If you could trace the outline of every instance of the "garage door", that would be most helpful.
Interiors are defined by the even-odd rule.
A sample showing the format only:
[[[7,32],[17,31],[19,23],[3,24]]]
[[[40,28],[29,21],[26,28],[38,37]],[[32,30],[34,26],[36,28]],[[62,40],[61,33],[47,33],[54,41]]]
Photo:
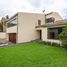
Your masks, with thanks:
[[[13,43],[16,43],[16,33],[9,33],[9,41]]]

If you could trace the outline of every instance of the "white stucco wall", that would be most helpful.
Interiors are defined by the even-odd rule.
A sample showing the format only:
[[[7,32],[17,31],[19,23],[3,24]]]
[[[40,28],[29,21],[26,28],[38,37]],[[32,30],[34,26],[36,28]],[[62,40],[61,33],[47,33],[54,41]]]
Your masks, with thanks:
[[[39,14],[25,13],[19,13],[18,16],[18,40],[17,41],[18,43],[29,42],[33,40],[36,40],[40,38],[38,31],[37,33],[35,26],[36,28],[36,23],[38,23],[38,19],[42,20],[43,24],[44,22],[43,23],[44,19],[44,16],[43,16]]]
[[[35,21],[36,25],[37,27],[38,25],[38,20],[41,20],[41,25],[44,25],[45,23],[45,14],[35,14],[36,19],[35,17],[35,19],[36,23]]]
[[[7,33],[17,33],[17,26],[13,26],[8,28],[7,29]]]
[[[47,32],[48,34],[47,30],[49,29],[45,28],[42,28],[42,39],[43,41],[47,40]]]

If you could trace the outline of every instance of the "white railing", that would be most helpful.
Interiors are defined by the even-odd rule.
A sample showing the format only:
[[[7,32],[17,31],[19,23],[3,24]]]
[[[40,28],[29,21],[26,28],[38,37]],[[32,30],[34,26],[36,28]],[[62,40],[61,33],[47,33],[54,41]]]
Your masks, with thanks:
[[[62,42],[59,40],[48,39],[44,41],[54,43],[60,44],[60,46],[62,46]]]

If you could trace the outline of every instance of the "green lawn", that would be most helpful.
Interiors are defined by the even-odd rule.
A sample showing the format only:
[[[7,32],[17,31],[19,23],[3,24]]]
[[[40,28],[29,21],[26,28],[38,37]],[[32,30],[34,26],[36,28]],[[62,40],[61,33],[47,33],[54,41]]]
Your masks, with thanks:
[[[15,46],[11,46],[2,48],[0,48],[0,67],[67,67],[67,51],[62,48],[56,47],[47,46],[38,42],[31,42],[33,43],[28,43],[24,45],[25,44]]]

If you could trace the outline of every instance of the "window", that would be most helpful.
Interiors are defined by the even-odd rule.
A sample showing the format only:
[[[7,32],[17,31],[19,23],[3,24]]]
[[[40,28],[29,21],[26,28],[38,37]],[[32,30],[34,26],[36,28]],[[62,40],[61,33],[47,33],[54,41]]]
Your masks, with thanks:
[[[41,25],[41,20],[38,20],[38,25]]]
[[[51,18],[46,19],[46,23],[50,23],[55,21],[55,18],[51,17]]]
[[[50,32],[50,39],[55,39],[55,32]]]

